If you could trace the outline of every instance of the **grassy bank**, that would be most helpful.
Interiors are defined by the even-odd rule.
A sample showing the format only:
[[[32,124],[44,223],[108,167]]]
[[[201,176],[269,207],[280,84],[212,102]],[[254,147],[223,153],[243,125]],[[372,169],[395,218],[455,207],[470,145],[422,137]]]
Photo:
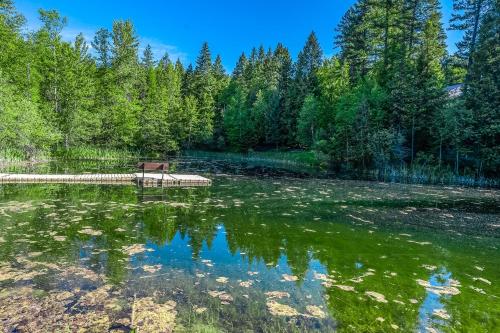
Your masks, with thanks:
[[[360,180],[371,180],[389,182],[416,184],[451,185],[489,187],[499,187],[500,183],[498,179],[485,178],[466,173],[457,175],[450,168],[427,165],[421,165],[416,163],[412,166],[393,167],[389,166],[383,169],[373,169],[363,170],[348,168],[342,166],[335,172],[331,171],[327,156],[313,151],[275,151],[240,153],[226,152],[191,151],[187,151],[182,155],[190,158],[199,158],[211,160],[217,160],[235,163],[244,163],[249,165],[283,169],[294,172],[307,173],[313,176]]]
[[[45,162],[56,159],[61,160],[120,160],[138,158],[139,154],[133,151],[91,146],[84,146],[80,147],[74,147],[66,149],[58,149],[51,151],[41,151],[31,156],[20,150],[10,149],[0,149],[0,164],[17,164],[33,162]]]
[[[182,157],[207,159],[214,160],[218,160],[236,163],[244,163],[257,166],[282,168],[292,171],[300,170],[303,171],[308,171],[315,174],[326,171],[327,165],[327,160],[326,156],[317,153],[313,151],[277,151],[253,152],[244,153],[226,152],[213,152],[205,151],[192,150],[183,152]]]
[[[55,150],[52,154],[53,158],[69,160],[121,160],[134,158],[138,158],[139,154],[135,152],[128,150],[122,150],[118,149],[101,147],[91,146],[84,146],[80,147],[74,147],[66,149],[61,149]]]
[[[27,156],[26,153],[20,150],[12,149],[0,149],[0,165],[13,164],[19,164],[33,162],[37,162],[46,161],[50,159],[50,154],[43,152],[38,152],[32,156]]]

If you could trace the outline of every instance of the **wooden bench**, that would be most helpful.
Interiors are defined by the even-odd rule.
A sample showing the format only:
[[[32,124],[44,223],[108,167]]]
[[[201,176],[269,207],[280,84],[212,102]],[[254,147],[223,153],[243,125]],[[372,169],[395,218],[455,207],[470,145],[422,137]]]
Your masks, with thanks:
[[[141,169],[142,171],[142,177],[144,181],[145,175],[145,171],[161,171],[162,177],[162,187],[163,185],[164,174],[169,168],[169,163],[165,162],[161,163],[149,162],[141,162],[137,164],[137,168]]]

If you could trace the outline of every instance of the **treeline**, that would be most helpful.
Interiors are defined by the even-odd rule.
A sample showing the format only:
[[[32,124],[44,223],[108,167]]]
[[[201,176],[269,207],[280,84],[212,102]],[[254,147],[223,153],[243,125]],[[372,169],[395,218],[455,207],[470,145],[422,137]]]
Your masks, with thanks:
[[[454,55],[447,54],[439,0],[359,0],[344,16],[338,27],[334,44],[339,53],[331,58],[325,58],[314,32],[309,37],[295,61],[284,44],[268,50],[261,46],[241,55],[231,75],[225,72],[220,56],[213,57],[207,43],[203,45],[195,64],[185,68],[178,59],[170,59],[167,54],[157,61],[149,45],[139,55],[139,40],[131,21],[115,21],[111,30],[99,29],[91,43],[92,52],[81,34],[71,43],[62,40],[61,32],[67,21],[55,11],[39,10],[42,28],[35,32],[23,33],[24,18],[16,11],[11,0],[0,0],[0,149],[18,149],[29,157],[40,151],[85,146],[97,146],[136,150],[144,154],[168,154],[191,148],[246,151],[253,149],[312,149],[328,156],[331,168],[338,170],[383,170],[427,165],[477,176],[496,176],[499,168],[499,2],[495,0],[455,0],[451,29],[463,31],[464,37]],[[461,83],[451,94],[445,87]]]

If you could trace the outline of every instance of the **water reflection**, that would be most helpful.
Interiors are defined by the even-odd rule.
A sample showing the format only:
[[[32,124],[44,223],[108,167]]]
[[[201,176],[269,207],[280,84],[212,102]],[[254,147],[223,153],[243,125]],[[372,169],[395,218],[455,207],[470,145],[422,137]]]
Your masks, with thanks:
[[[448,272],[445,268],[441,268],[440,271],[431,275],[426,285],[428,285],[426,296],[419,310],[419,328],[422,332],[433,330],[430,328],[435,327],[446,326],[446,321],[451,318],[445,308],[445,304],[453,294],[453,290],[448,290],[449,287],[453,287],[453,285],[457,285],[457,281],[453,280],[451,272]]]
[[[145,195],[134,187],[63,185],[4,186],[0,188],[0,260],[1,266],[0,287],[17,288],[27,284],[47,292],[77,287],[81,290],[99,290],[101,280],[114,286],[102,291],[107,295],[115,291],[127,305],[135,299],[152,297],[163,302],[176,301],[177,323],[189,326],[194,317],[226,330],[235,327],[258,331],[329,330],[371,332],[397,329],[408,331],[461,324],[479,331],[488,329],[496,324],[492,314],[498,294],[497,283],[487,284],[500,275],[496,239],[487,237],[475,238],[457,233],[472,228],[468,220],[488,225],[492,216],[478,213],[479,209],[462,210],[464,206],[490,207],[492,197],[480,194],[451,194],[432,188],[418,188],[418,194],[409,194],[407,189],[348,184],[286,179],[261,179],[228,176],[219,178],[211,189],[177,189],[159,193],[151,190]],[[25,280],[18,277],[34,272],[42,264],[46,266],[42,273]],[[433,232],[442,221],[455,226]],[[122,312],[130,313],[130,307],[122,306]],[[63,276],[64,271],[77,273]],[[78,267],[86,270],[78,275]],[[434,267],[447,267],[439,271]]]

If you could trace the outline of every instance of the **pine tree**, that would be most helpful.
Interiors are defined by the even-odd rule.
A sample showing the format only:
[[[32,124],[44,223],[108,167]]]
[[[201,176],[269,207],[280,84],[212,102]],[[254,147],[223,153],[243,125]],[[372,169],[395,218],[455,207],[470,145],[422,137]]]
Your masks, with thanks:
[[[224,92],[229,82],[229,80],[222,63],[221,55],[217,55],[217,56],[213,65],[212,71],[215,82],[214,97],[215,95],[215,104],[214,127],[213,133],[212,146],[219,149],[223,148],[225,143],[224,140],[224,122],[223,118],[225,106],[224,96]]]
[[[112,145],[123,147],[130,147],[134,144],[134,140],[138,126],[138,114],[139,110],[137,85],[138,79],[138,61],[137,57],[138,49],[138,40],[133,25],[130,21],[116,21],[113,23],[112,42],[112,56],[111,60],[112,84],[110,89],[112,102],[108,111],[104,118],[103,129],[104,135]]]
[[[288,49],[281,44],[278,44],[274,52],[273,56],[277,66],[278,79],[277,86],[277,100],[276,107],[272,107],[268,117],[268,128],[267,142],[276,146],[283,145],[286,141],[288,130],[293,126],[289,121],[288,112],[291,103],[289,94],[292,83],[292,79],[293,63]]]
[[[439,4],[438,0],[428,0],[420,3],[421,8],[417,10],[421,13],[416,19],[420,20],[413,25],[420,26],[418,30],[418,37],[412,38],[415,45],[411,47],[411,53],[415,59],[411,61],[409,66],[413,66],[413,71],[411,80],[412,84],[409,88],[408,95],[412,94],[407,111],[404,115],[406,126],[409,130],[410,152],[410,163],[413,163],[414,158],[419,150],[429,150],[431,146],[431,135],[428,124],[430,124],[433,116],[437,111],[443,107],[444,99],[443,84],[445,79],[442,64],[446,52],[445,37],[441,22],[441,16]]]
[[[469,71],[472,65],[475,49],[476,51],[479,30],[485,14],[491,9],[495,9],[495,0],[453,0],[453,6],[454,12],[450,21],[450,30],[455,30],[462,31],[464,34],[463,39],[457,43],[457,55],[467,61],[467,71]]]
[[[289,128],[287,128],[287,144],[292,145],[296,143],[297,118],[299,111],[302,107],[305,97],[309,94],[318,95],[318,82],[316,74],[317,69],[321,66],[323,58],[323,54],[315,33],[311,32],[303,49],[299,54],[294,70],[294,80],[291,88],[290,105],[289,111],[287,116],[289,119]]]
[[[155,63],[152,49],[151,45],[148,44],[144,50],[142,60],[142,64],[144,68],[153,68],[155,65]]]
[[[212,63],[210,50],[207,42],[205,42],[202,47],[196,61],[193,78],[193,96],[197,99],[198,113],[198,124],[200,127],[195,131],[197,136],[198,137],[194,138],[196,143],[207,143],[212,138],[214,117],[215,113],[215,81],[212,69]]]
[[[351,7],[342,18],[336,30],[337,34],[335,40],[335,46],[340,48],[340,58],[342,62],[349,64],[350,69],[351,81],[354,82],[364,77],[373,64],[370,64],[370,55],[372,52],[369,37],[368,23],[366,17],[368,9],[368,1],[364,0],[360,0]]]
[[[465,106],[473,115],[473,126],[472,139],[474,152],[478,159],[476,168],[480,176],[486,175],[491,176],[498,175],[500,164],[500,149],[499,140],[500,118],[500,40],[499,36],[500,18],[500,5],[497,1],[495,6],[491,7],[487,12],[483,14],[477,38],[477,43],[473,54],[469,73],[468,88],[465,94]]]

